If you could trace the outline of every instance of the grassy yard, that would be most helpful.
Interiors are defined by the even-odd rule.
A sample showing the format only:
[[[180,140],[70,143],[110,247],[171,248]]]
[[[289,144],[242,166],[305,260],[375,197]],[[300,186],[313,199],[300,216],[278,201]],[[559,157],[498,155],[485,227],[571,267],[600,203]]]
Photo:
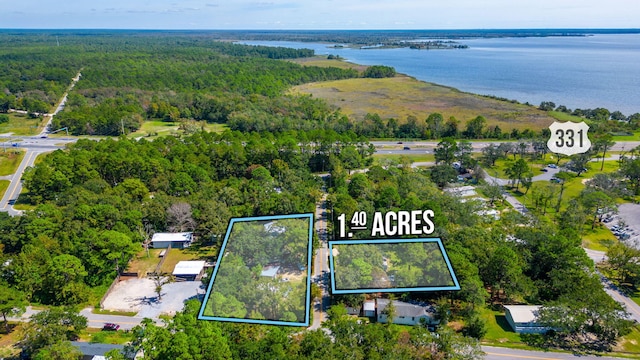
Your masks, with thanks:
[[[160,252],[164,249],[149,249],[149,256],[147,256],[147,252],[145,250],[141,250],[129,263],[127,270],[127,272],[131,272],[145,275],[149,272],[153,272],[161,259],[159,256]]]
[[[618,342],[617,346],[615,347],[615,351],[626,353],[636,354],[634,355],[640,354],[640,331],[638,327],[634,327],[631,333],[621,338]]]
[[[165,256],[166,258],[160,270],[161,273],[166,274],[171,274],[179,261],[185,261],[198,260],[202,258],[197,252],[179,249],[170,249]]]
[[[535,350],[534,348],[529,346],[522,341],[519,334],[515,333],[510,327],[503,312],[485,308],[480,310],[480,316],[485,320],[487,332],[482,341],[485,344],[513,348]]]
[[[9,322],[10,332],[6,334],[4,324],[0,319],[0,359],[9,358],[13,355],[17,355],[20,350],[13,346],[19,341],[21,332],[22,324],[18,323]]]
[[[614,135],[613,137],[613,141],[640,141],[640,131],[636,131],[633,135]]]
[[[128,332],[122,331],[104,331],[101,329],[92,328],[88,328],[80,333],[80,337],[78,341],[87,342],[91,342],[109,344],[125,344],[132,340],[132,334]]]
[[[363,119],[367,113],[378,113],[383,119],[392,118],[398,119],[401,124],[411,115],[422,121],[430,114],[436,112],[440,113],[447,119],[452,116],[461,121],[460,127],[464,127],[465,122],[481,115],[486,118],[488,127],[499,125],[503,132],[516,128],[520,130],[527,128],[538,131],[549,126],[555,120],[550,115],[532,106],[523,105],[462,92],[456,89],[431,83],[426,83],[404,75],[399,75],[393,78],[377,79],[362,78],[306,84],[294,87],[290,92],[309,94],[322,99],[335,106],[340,108],[343,113],[355,119]]]
[[[41,122],[44,121],[39,118],[34,119],[30,118],[25,114],[17,113],[8,113],[9,118],[9,122],[0,124],[0,134],[10,133],[14,135],[36,135],[39,131],[38,127],[41,126]]]
[[[114,311],[96,308],[92,309],[93,314],[111,315],[118,316],[127,316],[132,317],[137,315],[137,311],[132,312],[120,311]]]
[[[16,172],[19,165],[22,161],[25,155],[25,152],[12,147],[10,147],[4,152],[0,152],[0,176],[10,175]]]
[[[399,161],[403,157],[408,159],[412,162],[435,162],[435,156],[432,154],[411,154],[407,155],[389,154],[373,154],[374,163],[379,165],[381,160],[385,160],[386,159],[395,161]]]
[[[0,198],[2,198],[10,183],[10,181],[8,180],[0,180]]]
[[[180,122],[149,121],[145,121],[142,125],[139,130],[127,136],[131,138],[144,137],[152,138],[161,136],[173,135],[183,133],[179,129]],[[212,124],[204,122],[201,122],[201,126],[207,131],[212,132],[222,132],[228,127],[224,124]]]
[[[618,240],[613,234],[610,230],[603,226],[602,227],[596,226],[596,228],[592,230],[589,226],[585,226],[584,231],[582,235],[582,243],[583,247],[594,250],[603,251],[607,251],[608,247],[618,242]]]

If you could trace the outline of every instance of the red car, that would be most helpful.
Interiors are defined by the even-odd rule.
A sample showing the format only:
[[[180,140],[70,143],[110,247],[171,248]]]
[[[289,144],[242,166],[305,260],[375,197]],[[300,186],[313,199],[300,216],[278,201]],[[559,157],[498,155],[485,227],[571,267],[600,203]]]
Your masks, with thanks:
[[[104,330],[117,331],[120,327],[120,325],[112,323],[105,323],[103,329]]]

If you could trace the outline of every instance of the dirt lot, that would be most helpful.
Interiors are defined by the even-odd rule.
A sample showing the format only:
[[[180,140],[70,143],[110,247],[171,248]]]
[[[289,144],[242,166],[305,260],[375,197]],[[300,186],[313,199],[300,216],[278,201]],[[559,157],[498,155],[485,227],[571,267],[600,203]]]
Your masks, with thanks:
[[[159,301],[155,290],[155,284],[151,279],[145,278],[140,279],[130,279],[119,282],[105,300],[104,304],[104,308],[108,310],[119,311],[138,311],[137,317],[145,317],[156,318],[161,314],[167,314],[171,315],[183,309],[185,300],[199,296],[203,296],[206,290],[200,281],[188,281],[171,283],[163,286],[162,293],[162,297]]]

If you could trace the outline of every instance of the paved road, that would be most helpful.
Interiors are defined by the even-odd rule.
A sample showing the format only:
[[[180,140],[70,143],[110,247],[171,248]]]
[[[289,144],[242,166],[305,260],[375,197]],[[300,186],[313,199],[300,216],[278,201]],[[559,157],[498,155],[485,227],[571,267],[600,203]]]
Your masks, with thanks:
[[[632,319],[640,322],[640,306],[624,294],[610,281],[598,272],[604,289],[613,299],[623,304],[623,305],[630,314],[631,318]],[[527,214],[528,210],[520,201],[505,191],[503,194],[508,202],[518,211],[523,214]],[[601,262],[606,260],[606,254],[603,252],[584,248],[587,255],[596,263]],[[508,183],[508,180],[492,177],[485,173],[486,180],[490,182],[504,186]],[[638,221],[639,217],[632,219],[627,219],[640,226]],[[640,215],[640,206],[638,206],[637,210]]]
[[[320,286],[322,293],[321,301],[313,303],[314,310],[313,315],[313,322],[310,328],[311,330],[320,328],[322,322],[326,320],[327,316],[326,312],[330,304],[330,297],[328,289],[329,270],[328,257],[327,207],[327,194],[324,193],[322,199],[317,203],[315,217],[316,221],[315,226],[320,242],[320,248],[317,249],[314,260],[313,282]]]
[[[400,144],[396,141],[371,141],[378,151],[385,154],[385,151],[396,151],[399,153],[405,154],[424,153],[426,150],[431,151],[436,148],[439,141],[404,141]],[[609,151],[627,151],[633,148],[640,146],[640,141],[618,141]],[[485,147],[491,144],[500,145],[501,141],[492,142],[484,141],[472,141],[471,143],[474,152],[480,152]],[[408,146],[411,150],[401,150]],[[518,142],[510,142],[514,144]]]
[[[596,360],[619,359],[621,358],[607,357],[591,355],[576,355],[568,353],[545,352],[541,351],[531,351],[505,348],[486,346],[482,346],[482,350],[486,353],[485,359],[490,360],[522,359],[545,360],[565,360],[569,359],[576,360],[578,359],[583,360]]]
[[[54,116],[64,109],[67,101],[69,91],[71,91],[79,80],[81,76],[81,74],[79,71],[76,76],[72,80],[72,81],[67,90],[63,95],[63,96],[55,110],[52,114],[48,114],[49,118],[38,137],[46,136],[50,132],[49,128]]]
[[[37,156],[41,154],[64,148],[65,144],[76,141],[73,139],[68,138],[54,139],[46,139],[35,137],[20,137],[18,142],[16,137],[6,136],[0,136],[0,142],[5,139],[4,144],[17,142],[18,146],[16,147],[11,146],[11,149],[16,149],[26,150],[25,156],[14,174],[0,178],[11,182],[0,201],[0,211],[8,212],[11,216],[19,215],[23,212],[13,209],[13,205],[9,205],[9,201],[17,199],[22,189],[22,182],[21,180],[24,170],[28,167],[33,165]]]
[[[110,315],[96,314],[92,313],[92,308],[84,308],[79,313],[87,318],[87,326],[90,328],[103,328],[105,323],[115,323],[119,325],[122,330],[130,330],[135,326],[141,324],[143,317],[134,317],[114,315]],[[41,310],[35,310],[30,306],[28,306],[25,313],[18,317],[8,317],[8,320],[13,321],[29,321],[30,317]],[[157,325],[162,323],[157,319],[154,319]]]
[[[41,152],[31,150],[27,150],[22,162],[20,163],[16,172],[11,177],[9,186],[0,201],[0,211],[5,211],[13,216],[21,214],[21,211],[13,209],[13,205],[9,205],[9,201],[11,200],[15,201],[19,195],[22,189],[22,183],[21,178],[24,171],[28,166],[32,166],[36,158]]]

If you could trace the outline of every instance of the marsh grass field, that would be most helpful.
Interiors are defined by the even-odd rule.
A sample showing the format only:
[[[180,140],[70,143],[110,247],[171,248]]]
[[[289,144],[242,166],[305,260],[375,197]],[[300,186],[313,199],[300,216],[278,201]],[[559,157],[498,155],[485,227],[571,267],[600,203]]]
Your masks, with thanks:
[[[308,94],[325,100],[330,104],[339,108],[346,115],[356,120],[361,120],[369,113],[377,113],[382,119],[395,118],[401,123],[405,122],[408,116],[414,116],[420,120],[424,120],[432,113],[440,113],[447,119],[452,116],[459,120],[461,129],[466,122],[480,115],[486,118],[488,127],[498,126],[504,131],[531,129],[537,131],[547,127],[554,121],[554,117],[536,107],[463,92],[453,88],[421,81],[409,76],[399,74],[392,78],[373,79],[369,78],[360,78],[305,84],[294,87],[290,92]],[[362,70],[361,66],[338,60],[331,60],[315,57],[298,62],[305,65],[347,67]]]

